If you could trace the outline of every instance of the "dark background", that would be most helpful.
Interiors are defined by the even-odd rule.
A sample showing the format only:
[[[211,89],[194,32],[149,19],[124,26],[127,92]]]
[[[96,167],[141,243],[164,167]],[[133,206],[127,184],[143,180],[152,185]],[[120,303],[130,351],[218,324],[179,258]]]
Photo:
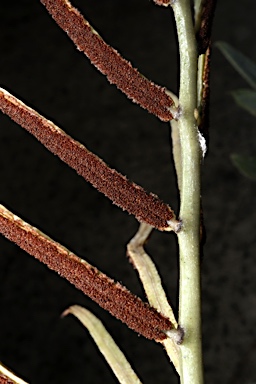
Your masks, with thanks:
[[[97,72],[55,24],[39,1],[20,0],[7,2],[2,0],[0,4],[0,84],[56,123],[72,136],[83,143],[108,163],[148,190],[157,194],[177,210],[178,204],[175,176],[170,153],[168,126],[129,101]],[[247,86],[213,45],[210,151],[203,165],[202,188],[207,240],[202,268],[203,298],[203,339],[206,383],[255,383],[256,344],[255,213],[255,184],[241,176],[232,165],[229,157],[231,153],[256,154],[256,120],[235,106],[228,91]],[[60,320],[61,312],[72,304],[80,304],[90,309],[102,319],[135,368],[144,383],[177,383],[177,378],[160,346],[137,335],[102,310],[63,279],[1,237],[0,242],[0,360],[31,383],[116,383],[115,378],[86,331],[72,316]],[[1,201],[4,205],[114,278],[124,284],[133,292],[145,298],[138,279],[126,257],[125,245],[137,230],[136,221],[99,194],[72,170],[42,147],[34,138],[1,114],[0,137],[1,144],[0,161]],[[158,7],[148,0],[109,1],[78,0],[73,3],[79,8],[107,42],[115,47],[145,75],[157,83],[177,92],[178,55],[175,30],[171,10]],[[213,41],[223,40],[235,46],[256,61],[255,22],[255,2],[251,0],[240,2],[225,0],[218,3],[213,32]],[[155,232],[147,248],[157,265],[172,303],[177,309],[177,252],[176,241],[173,235]]]

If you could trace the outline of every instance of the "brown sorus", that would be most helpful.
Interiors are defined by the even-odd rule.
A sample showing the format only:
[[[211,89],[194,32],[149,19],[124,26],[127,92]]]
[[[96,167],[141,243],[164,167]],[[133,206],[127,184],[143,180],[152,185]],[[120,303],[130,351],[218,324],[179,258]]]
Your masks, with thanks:
[[[98,190],[107,196],[115,204],[133,215],[139,220],[147,223],[160,230],[179,230],[179,222],[175,219],[175,215],[169,206],[161,201],[157,196],[151,193],[147,193],[143,188],[130,181],[124,176],[115,170],[108,167],[106,163],[78,142],[73,139],[50,121],[45,118],[3,89],[0,89],[0,109],[18,124],[29,132],[34,136],[50,151],[71,167],[76,170],[79,175],[89,182]]]
[[[119,283],[114,282],[113,280],[82,259],[72,253],[58,243],[54,241],[47,236],[18,217],[14,215],[0,204],[0,232],[7,238],[18,245],[22,249],[43,263],[73,284],[85,294],[114,316],[127,324],[127,326],[147,338],[159,341],[166,339],[165,331],[172,328],[172,324],[169,320],[129,291]]]
[[[106,76],[110,83],[114,84],[131,99],[136,103],[164,121],[170,121],[173,117],[171,109],[175,110],[172,98],[166,93],[166,89],[155,84],[141,75],[137,69],[136,69],[113,48],[104,42],[100,36],[84,18],[79,11],[75,8],[66,0],[41,0],[41,2],[46,8],[56,22],[68,35],[75,44],[79,50],[83,52],[90,60],[95,67]]]

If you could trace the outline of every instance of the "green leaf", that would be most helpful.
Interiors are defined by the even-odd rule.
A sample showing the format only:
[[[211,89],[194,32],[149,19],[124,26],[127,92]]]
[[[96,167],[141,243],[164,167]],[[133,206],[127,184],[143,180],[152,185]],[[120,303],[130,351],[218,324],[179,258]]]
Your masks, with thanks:
[[[256,181],[256,157],[244,156],[237,154],[232,154],[231,157],[231,159],[236,168],[240,171],[240,173],[249,178],[252,180]]]
[[[130,365],[126,358],[113,339],[107,331],[100,320],[96,317],[89,311],[82,307],[77,305],[73,305],[63,312],[63,317],[69,314],[73,314],[88,330],[90,334],[94,340],[100,351],[103,355],[120,383],[123,384],[142,384]],[[99,380],[100,383],[100,377]]]
[[[226,58],[230,63],[240,74],[248,83],[249,85],[255,89],[256,89],[256,64],[251,60],[240,52],[228,44],[224,42],[218,42],[216,45],[221,51]]]
[[[256,92],[248,89],[241,89],[239,90],[238,90],[231,92],[231,94],[238,105],[244,109],[248,112],[255,116],[256,116]]]

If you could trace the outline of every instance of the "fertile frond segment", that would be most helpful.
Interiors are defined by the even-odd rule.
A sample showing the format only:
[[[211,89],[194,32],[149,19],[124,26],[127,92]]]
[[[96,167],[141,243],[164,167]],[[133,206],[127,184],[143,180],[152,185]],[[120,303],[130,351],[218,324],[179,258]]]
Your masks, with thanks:
[[[210,44],[205,53],[199,57],[198,62],[198,80],[199,78],[198,87],[198,109],[199,115],[198,124],[198,128],[203,137],[206,141],[206,147],[208,147],[209,139],[209,123],[210,93],[210,75],[211,53],[211,46]]]
[[[21,248],[56,272],[78,288],[85,294],[118,319],[127,324],[127,326],[147,338],[156,340],[160,342],[166,338],[165,332],[173,328],[172,322],[133,294],[120,284],[115,282],[110,278],[88,263],[71,252],[67,249],[21,219],[5,208],[4,206],[0,205],[0,231],[6,238],[15,243]]]
[[[173,230],[177,233],[180,228],[180,223],[176,220],[173,212],[169,206],[161,201],[157,196],[151,193],[147,193],[143,188],[130,181],[124,176],[115,170],[108,167],[106,163],[78,142],[73,139],[51,122],[29,107],[8,92],[0,88],[0,110],[38,139],[44,146],[72,168],[87,181],[91,183],[95,188],[104,194],[118,206],[132,214],[140,221],[145,222],[160,230],[164,230],[168,231]]]
[[[164,121],[169,121],[175,117],[176,109],[173,105],[173,101],[170,96],[166,93],[166,89],[155,84],[143,76],[125,59],[114,49],[103,41],[99,35],[84,18],[77,9],[72,6],[68,0],[40,0],[56,22],[68,35],[80,51],[82,51],[90,60],[95,67],[106,76],[110,83],[115,84],[121,91],[125,93],[127,97]]]
[[[199,28],[196,35],[198,48],[198,54],[200,55],[205,53],[210,44],[211,36],[212,23],[213,21],[214,13],[216,6],[217,0],[203,0],[201,4],[202,4],[201,14]]]
[[[154,0],[154,1],[157,5],[164,6],[168,6],[172,4],[174,0]]]
[[[23,380],[19,377],[17,376],[5,366],[0,362],[0,384],[29,384]]]
[[[7,377],[1,374],[0,375],[0,384],[15,384],[14,382]]]

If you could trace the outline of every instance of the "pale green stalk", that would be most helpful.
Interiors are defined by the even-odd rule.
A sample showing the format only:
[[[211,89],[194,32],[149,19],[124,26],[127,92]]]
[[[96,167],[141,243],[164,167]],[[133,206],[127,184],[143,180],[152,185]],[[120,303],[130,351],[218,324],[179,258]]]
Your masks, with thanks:
[[[100,351],[103,355],[108,363],[113,372],[117,378],[120,384],[142,384],[123,353],[119,348],[104,326],[100,320],[89,311],[82,307],[77,305],[73,305],[63,312],[63,316],[70,314],[72,314],[79,319],[82,324],[87,328],[90,334],[94,340]]]
[[[178,0],[174,2],[173,7],[176,23],[179,43],[180,55],[180,85],[179,100],[181,111],[181,115],[178,121],[180,133],[182,164],[182,186],[180,194],[181,203],[180,210],[180,218],[184,224],[178,236],[180,251],[180,280],[179,303],[179,325],[183,328],[185,333],[183,342],[181,346],[181,384],[203,384],[201,342],[201,310],[200,287],[200,252],[199,247],[200,205],[200,159],[201,155],[197,128],[194,115],[197,104],[197,54],[195,36],[189,0]]]
[[[127,245],[127,253],[133,265],[137,270],[142,283],[150,305],[155,308],[169,319],[173,325],[173,329],[165,333],[169,336],[161,342],[165,349],[178,374],[180,374],[180,359],[179,354],[180,348],[178,344],[182,336],[178,329],[178,325],[171,307],[169,303],[162,285],[161,279],[159,275],[156,267],[149,255],[144,251],[144,245],[148,238],[153,228],[145,223],[141,223],[137,232]]]

